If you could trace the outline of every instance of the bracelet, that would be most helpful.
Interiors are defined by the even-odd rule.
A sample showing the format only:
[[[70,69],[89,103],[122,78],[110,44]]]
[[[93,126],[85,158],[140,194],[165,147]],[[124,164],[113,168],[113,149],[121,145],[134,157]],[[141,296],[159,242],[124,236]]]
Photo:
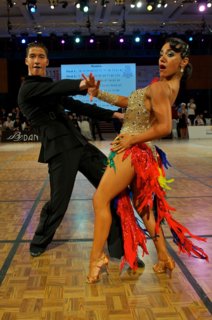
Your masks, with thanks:
[[[116,105],[118,101],[118,98],[119,96],[115,94],[110,94],[110,93],[99,90],[98,89],[98,93],[96,97],[101,100],[113,105]]]

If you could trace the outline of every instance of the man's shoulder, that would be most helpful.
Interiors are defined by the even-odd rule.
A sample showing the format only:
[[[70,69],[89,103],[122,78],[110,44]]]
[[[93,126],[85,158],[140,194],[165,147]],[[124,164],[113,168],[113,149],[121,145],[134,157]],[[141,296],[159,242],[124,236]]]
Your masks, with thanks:
[[[26,75],[24,82],[53,82],[53,81],[52,79],[48,77],[34,76],[28,75],[27,77]]]

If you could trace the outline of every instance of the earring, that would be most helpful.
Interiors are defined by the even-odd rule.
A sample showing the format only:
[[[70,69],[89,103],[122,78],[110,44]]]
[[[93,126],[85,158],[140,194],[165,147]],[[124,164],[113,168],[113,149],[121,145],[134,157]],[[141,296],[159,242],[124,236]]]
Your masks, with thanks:
[[[184,70],[181,66],[180,72],[183,73],[184,71]]]

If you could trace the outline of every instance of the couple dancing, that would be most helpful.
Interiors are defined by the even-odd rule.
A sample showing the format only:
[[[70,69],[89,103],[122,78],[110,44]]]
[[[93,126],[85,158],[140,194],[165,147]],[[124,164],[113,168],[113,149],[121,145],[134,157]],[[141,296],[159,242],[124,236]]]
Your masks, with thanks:
[[[117,212],[121,220],[125,254],[122,260],[121,269],[126,261],[132,269],[136,269],[137,246],[141,246],[144,253],[148,253],[146,245],[146,237],[144,232],[136,223],[131,203],[142,218],[146,229],[154,242],[157,253],[158,262],[153,266],[153,270],[158,273],[172,272],[175,267],[175,263],[167,250],[163,232],[160,225],[162,220],[166,220],[173,235],[174,241],[182,252],[195,255],[200,258],[209,259],[203,250],[193,244],[191,240],[185,237],[186,232],[192,238],[199,240],[206,241],[190,233],[190,231],[173,219],[170,213],[171,208],[165,198],[165,190],[167,186],[164,169],[169,164],[163,151],[153,145],[151,141],[158,139],[169,134],[172,129],[171,107],[174,103],[178,94],[181,80],[190,76],[192,70],[189,60],[189,46],[179,38],[169,38],[165,43],[160,52],[159,62],[160,80],[144,88],[136,90],[128,97],[120,96],[99,90],[100,81],[91,80],[92,75],[83,77],[87,82],[88,92],[91,96],[122,108],[127,108],[123,125],[120,133],[111,144],[111,152],[108,159],[108,165],[93,198],[93,205],[95,214],[94,237],[90,258],[89,272],[87,279],[87,283],[97,283],[100,279],[101,270],[107,268],[109,260],[104,251],[104,246],[108,237],[112,219],[110,207],[110,202],[117,196]],[[156,213],[153,212],[153,203],[156,207]]]
[[[108,258],[104,253],[104,246],[107,238],[109,253],[115,257],[122,255],[122,246],[119,221],[121,221],[124,244],[124,255],[121,268],[126,261],[133,270],[137,267],[137,248],[139,244],[147,254],[145,233],[139,228],[135,220],[132,204],[142,218],[146,228],[154,243],[157,251],[158,261],[153,268],[156,273],[161,273],[173,270],[175,265],[167,250],[160,223],[164,218],[169,225],[175,241],[181,251],[207,259],[207,255],[185,237],[185,233],[199,240],[203,240],[191,234],[188,230],[173,219],[170,213],[171,208],[165,199],[165,190],[167,186],[164,169],[168,164],[165,154],[150,142],[167,135],[172,130],[171,108],[178,94],[181,79],[188,77],[191,72],[191,66],[189,62],[189,46],[181,40],[176,38],[170,38],[165,43],[160,52],[159,64],[160,74],[160,80],[142,89],[137,90],[128,97],[114,95],[99,90],[99,82],[91,75],[87,78],[77,80],[67,79],[55,81],[46,76],[46,69],[49,64],[48,51],[44,44],[35,42],[27,45],[25,63],[28,68],[28,74],[21,85],[18,96],[18,105],[32,126],[38,131],[41,141],[41,148],[39,156],[39,162],[48,163],[50,187],[50,198],[44,205],[41,211],[39,222],[30,245],[30,255],[36,258],[45,252],[64,216],[70,200],[77,172],[81,171],[93,185],[98,188],[94,195],[93,202],[95,214],[94,240],[90,258],[90,268],[87,280],[91,284],[99,281],[101,272],[108,264]],[[125,118],[121,132],[113,142],[111,147],[112,151],[108,159],[108,165],[102,178],[102,171],[105,155],[85,139],[66,116],[65,110],[100,119],[123,118],[123,114],[100,108],[96,105],[85,104],[71,97],[77,94],[87,95],[87,91],[91,95],[122,108],[127,108]],[[111,200],[117,197],[117,214],[111,215],[110,207],[114,212],[114,206],[110,206]],[[153,202],[156,209],[153,214]],[[110,226],[112,231],[109,236]]]

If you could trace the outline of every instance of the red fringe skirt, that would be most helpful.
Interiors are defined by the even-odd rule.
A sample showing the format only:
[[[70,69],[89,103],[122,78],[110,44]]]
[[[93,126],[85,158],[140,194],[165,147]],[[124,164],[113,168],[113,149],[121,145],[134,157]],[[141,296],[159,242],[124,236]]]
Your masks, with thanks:
[[[168,224],[172,233],[174,242],[178,245],[179,251],[199,258],[208,260],[207,254],[200,248],[193,244],[191,240],[186,237],[186,233],[191,238],[202,241],[206,241],[207,240],[192,234],[189,230],[174,219],[173,218],[170,211],[176,210],[170,206],[166,200],[166,189],[170,189],[168,186],[169,180],[166,180],[164,168],[168,168],[169,163],[164,152],[156,146],[149,147],[147,144],[143,143],[132,147],[124,152],[123,161],[129,156],[131,156],[131,160],[135,170],[135,178],[133,182],[133,194],[134,204],[136,200],[136,210],[141,213],[144,210],[151,210],[156,204],[156,221],[155,236],[157,236],[160,224],[165,220]],[[146,245],[147,237],[145,232],[138,224],[135,216],[130,195],[127,189],[118,196],[117,207],[117,212],[120,217],[121,221],[124,244],[124,256],[122,260],[120,268],[122,269],[125,263],[128,263],[133,270],[137,269],[137,252],[138,246],[142,247],[144,253],[149,254]],[[115,167],[113,159],[116,153],[112,152],[108,159],[110,166]]]

